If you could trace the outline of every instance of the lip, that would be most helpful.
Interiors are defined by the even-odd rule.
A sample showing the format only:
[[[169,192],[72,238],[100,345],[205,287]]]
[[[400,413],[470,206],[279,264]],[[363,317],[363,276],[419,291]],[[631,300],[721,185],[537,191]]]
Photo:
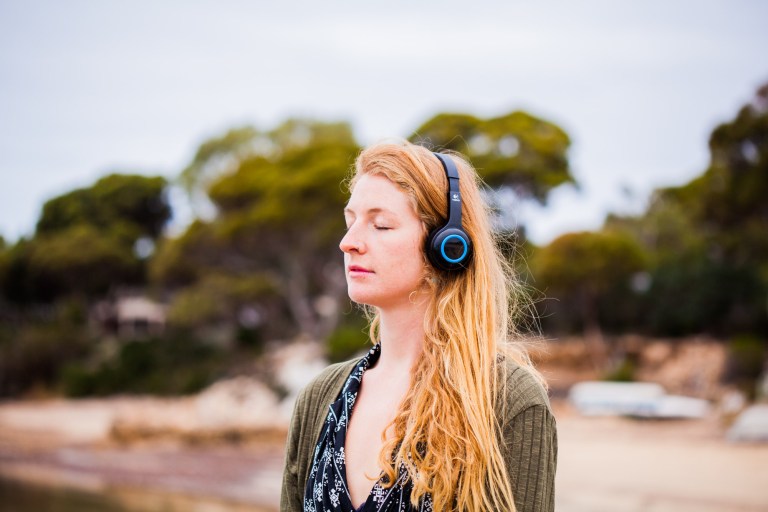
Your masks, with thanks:
[[[348,272],[351,273],[363,273],[361,274],[375,273],[371,270],[370,270],[358,265],[350,265],[348,268]]]

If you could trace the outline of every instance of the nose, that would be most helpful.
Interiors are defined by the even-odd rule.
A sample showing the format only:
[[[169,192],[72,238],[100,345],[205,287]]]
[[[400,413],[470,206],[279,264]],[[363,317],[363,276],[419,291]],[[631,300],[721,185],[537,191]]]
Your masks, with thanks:
[[[350,253],[355,252],[360,254],[365,252],[365,245],[353,225],[348,230],[340,242],[339,247],[344,253]]]

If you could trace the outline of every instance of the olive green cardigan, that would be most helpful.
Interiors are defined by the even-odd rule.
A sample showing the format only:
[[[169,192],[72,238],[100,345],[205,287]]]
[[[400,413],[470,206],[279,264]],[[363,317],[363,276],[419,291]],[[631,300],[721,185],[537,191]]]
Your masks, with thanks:
[[[556,426],[545,390],[529,372],[512,362],[508,362],[504,404],[497,404],[496,410],[499,416],[503,439],[500,444],[506,463],[518,512],[554,511],[554,482],[557,454],[557,441]],[[329,366],[300,393],[296,402],[286,444],[286,462],[283,476],[280,512],[298,512],[302,510],[306,484],[313,460],[314,450],[326,418],[330,404],[334,402],[347,378],[358,361],[350,361]]]

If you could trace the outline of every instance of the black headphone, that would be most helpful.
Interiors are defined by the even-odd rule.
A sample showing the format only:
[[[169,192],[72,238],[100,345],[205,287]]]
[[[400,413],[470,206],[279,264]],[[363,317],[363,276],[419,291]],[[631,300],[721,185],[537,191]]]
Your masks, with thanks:
[[[455,164],[449,156],[441,153],[433,153],[440,161],[445,171],[448,183],[448,218],[446,223],[430,232],[426,240],[426,252],[429,260],[436,268],[447,271],[459,271],[467,268],[472,258],[472,244],[470,238],[462,227],[462,218],[461,197],[459,189],[459,175]]]

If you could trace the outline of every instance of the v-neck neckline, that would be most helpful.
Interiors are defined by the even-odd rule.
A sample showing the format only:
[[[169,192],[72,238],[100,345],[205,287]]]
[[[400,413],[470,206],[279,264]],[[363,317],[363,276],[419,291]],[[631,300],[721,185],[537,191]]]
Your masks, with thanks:
[[[381,346],[379,342],[369,352],[361,363],[360,367],[359,378],[351,380],[357,382],[351,385],[352,389],[348,389],[346,393],[354,393],[354,399],[348,410],[347,415],[343,438],[340,446],[344,451],[346,456],[346,442],[348,429],[355,406],[365,372],[377,363],[380,356]],[[375,495],[374,493],[379,486],[383,472],[380,475],[374,482],[364,501],[359,506],[355,506],[349,491],[349,482],[347,474],[346,457],[341,475],[348,498],[355,512],[363,512],[371,500]],[[349,395],[344,393],[343,400],[347,403]]]

